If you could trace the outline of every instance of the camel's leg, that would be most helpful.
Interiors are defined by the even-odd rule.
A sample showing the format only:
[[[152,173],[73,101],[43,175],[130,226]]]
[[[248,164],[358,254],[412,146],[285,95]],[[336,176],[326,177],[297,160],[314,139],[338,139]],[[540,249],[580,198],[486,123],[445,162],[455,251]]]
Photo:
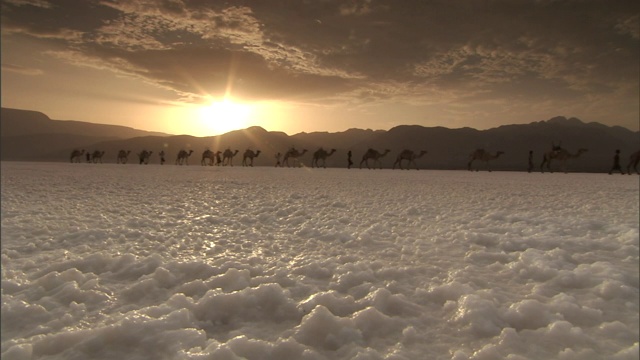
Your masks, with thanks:
[[[630,176],[631,174],[631,167],[633,166],[634,169],[637,174],[640,174],[640,171],[638,171],[638,165],[640,162],[640,158],[634,161],[630,161],[627,167],[627,171]]]

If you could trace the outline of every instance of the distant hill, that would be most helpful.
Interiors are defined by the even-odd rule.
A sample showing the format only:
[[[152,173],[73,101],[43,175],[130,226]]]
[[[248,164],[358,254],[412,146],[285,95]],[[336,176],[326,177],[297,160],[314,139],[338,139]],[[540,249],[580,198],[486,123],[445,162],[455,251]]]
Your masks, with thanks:
[[[170,136],[166,133],[145,131],[123,126],[99,124],[69,120],[52,120],[46,115],[40,112],[7,108],[2,107],[0,114],[1,160],[34,160],[55,161],[61,159],[54,154],[58,152],[69,153],[70,149],[87,147],[97,142],[109,140],[122,139],[144,136]]]
[[[363,154],[368,148],[392,150],[383,159],[383,167],[391,168],[398,153],[404,149],[429,152],[416,162],[423,169],[466,169],[469,154],[476,148],[482,148],[490,152],[503,151],[504,155],[490,163],[493,170],[526,171],[528,151],[533,150],[537,172],[544,152],[550,150],[552,143],[560,144],[572,153],[583,147],[589,151],[567,163],[570,172],[605,172],[609,170],[615,149],[621,149],[624,167],[629,154],[640,149],[640,134],[621,127],[611,127],[596,123],[587,123],[575,118],[556,117],[549,120],[517,125],[507,125],[482,131],[470,128],[455,129],[409,125],[397,126],[387,131],[355,129],[335,133],[323,132],[300,133],[293,135],[253,127],[210,137],[179,136],[138,130],[126,127],[71,121],[52,120],[42,113],[3,108],[1,120],[2,149],[0,158],[4,160],[27,161],[69,161],[69,154],[74,148],[105,151],[104,162],[115,163],[117,152],[122,149],[132,151],[128,162],[136,164],[136,154],[144,149],[152,151],[151,163],[159,164],[159,151],[165,150],[167,164],[173,164],[180,149],[194,150],[188,163],[199,166],[204,149],[222,150],[228,148],[238,151],[233,164],[240,167],[245,149],[261,150],[260,156],[254,160],[254,166],[274,166],[277,151],[283,154],[291,147],[309,150],[301,159],[305,165],[310,166],[313,152],[320,147],[337,150],[327,161],[327,167],[346,167],[346,152],[352,150],[354,166],[358,168]]]

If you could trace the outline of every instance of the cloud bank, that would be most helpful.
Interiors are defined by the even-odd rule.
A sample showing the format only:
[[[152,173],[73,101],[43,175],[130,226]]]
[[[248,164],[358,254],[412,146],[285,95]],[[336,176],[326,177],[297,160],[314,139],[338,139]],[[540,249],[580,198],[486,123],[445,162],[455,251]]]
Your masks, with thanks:
[[[640,7],[636,1],[494,1],[479,2],[457,1],[325,1],[319,2],[287,1],[243,1],[217,2],[172,0],[102,1],[43,1],[9,0],[2,3],[2,29],[4,36],[21,35],[56,43],[60,49],[50,54],[70,63],[105,69],[139,79],[171,91],[179,101],[197,102],[209,96],[217,97],[229,93],[246,100],[282,100],[318,104],[362,105],[399,102],[413,105],[446,107],[453,114],[457,108],[469,116],[488,105],[525,110],[532,107],[561,107],[568,110],[591,106],[593,111],[627,117],[637,116]],[[476,111],[464,105],[472,103]]]

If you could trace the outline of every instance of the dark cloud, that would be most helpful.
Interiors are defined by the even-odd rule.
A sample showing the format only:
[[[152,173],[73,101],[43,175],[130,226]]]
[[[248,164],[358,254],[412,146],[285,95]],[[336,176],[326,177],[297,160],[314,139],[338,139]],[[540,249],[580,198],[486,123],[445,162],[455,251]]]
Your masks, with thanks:
[[[362,0],[340,1],[231,1],[227,2],[178,0],[98,1],[36,1],[4,0],[2,4],[2,32],[8,35],[18,33],[62,43],[67,48],[56,55],[74,63],[103,68],[137,77],[175,91],[177,98],[197,100],[201,96],[222,94],[232,88],[234,95],[255,99],[303,99],[308,102],[342,101],[347,102],[407,101],[413,103],[432,103],[437,95],[443,103],[459,100],[500,98],[557,100],[606,96],[627,88],[630,96],[637,94],[639,70],[639,6],[637,1],[505,1],[496,0],[374,1]]]

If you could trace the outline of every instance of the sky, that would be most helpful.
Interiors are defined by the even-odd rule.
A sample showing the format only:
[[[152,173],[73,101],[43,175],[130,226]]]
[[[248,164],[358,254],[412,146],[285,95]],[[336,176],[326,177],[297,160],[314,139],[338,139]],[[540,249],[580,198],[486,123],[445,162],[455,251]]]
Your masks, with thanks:
[[[536,0],[333,1],[268,1],[256,0],[232,1],[174,0],[88,1],[1,0],[2,106],[40,111],[57,120],[75,120],[131,126],[139,129],[205,137],[253,125],[290,134],[318,131],[340,132],[350,128],[389,129],[398,125],[492,128],[505,124],[527,123],[563,116],[639,131],[640,107],[640,4],[635,0]]]

